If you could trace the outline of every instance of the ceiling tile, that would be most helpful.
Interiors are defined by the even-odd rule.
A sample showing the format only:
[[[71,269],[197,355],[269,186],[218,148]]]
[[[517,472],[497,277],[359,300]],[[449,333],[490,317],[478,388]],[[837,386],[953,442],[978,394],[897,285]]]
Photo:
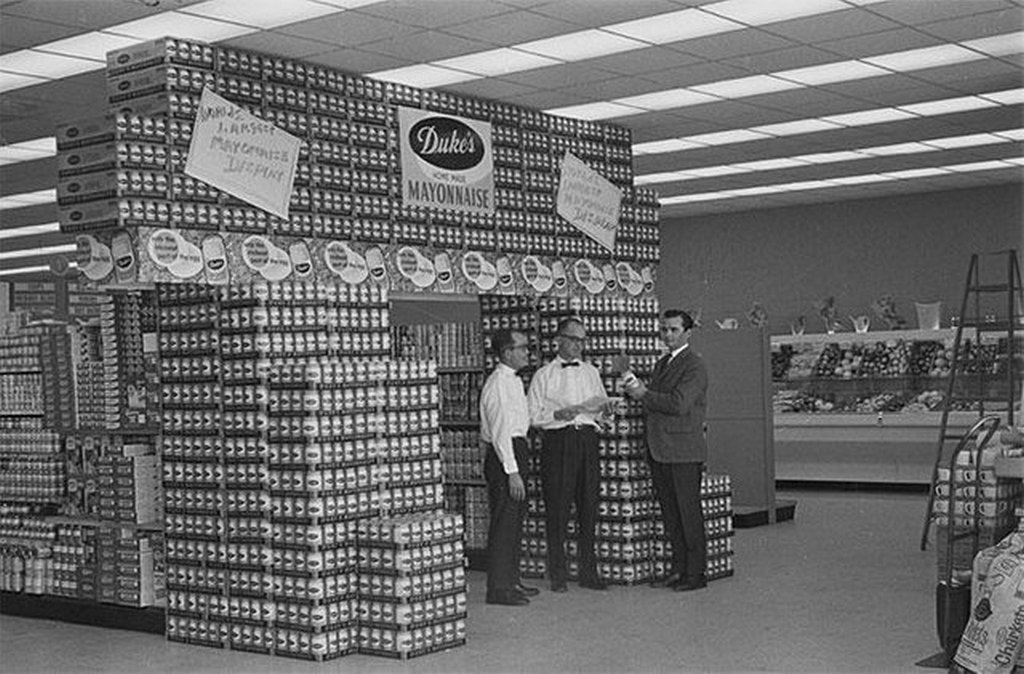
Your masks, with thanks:
[[[354,11],[406,25],[428,28],[438,28],[455,25],[508,13],[510,10],[508,6],[491,0],[431,0],[427,2],[420,0],[387,0],[359,7]]]
[[[408,62],[383,55],[352,48],[346,48],[320,53],[309,58],[311,62],[352,73],[372,73],[408,65]]]
[[[578,30],[579,26],[528,11],[509,11],[509,13],[447,26],[443,29],[446,33],[503,47],[524,42],[553,37],[557,35]]]
[[[390,37],[360,46],[363,50],[380,54],[412,64],[435,61],[477,52],[489,50],[491,45],[431,30],[411,35]]]
[[[794,41],[754,28],[750,28],[694,39],[685,40],[667,45],[673,49],[711,61],[727,59],[793,47]]]
[[[960,18],[955,20],[946,20],[916,26],[920,31],[948,41],[963,41],[1007,33],[1024,27],[1024,11],[1019,8],[1007,8]]]
[[[691,67],[704,62],[702,59],[663,47],[651,47],[634,51],[621,53],[587,60],[586,65],[623,75],[644,75],[650,72]]]
[[[688,107],[679,112],[690,119],[706,121],[719,125],[716,130],[734,129],[784,121],[789,121],[790,117],[782,113],[771,113],[763,108],[744,100],[724,100],[724,101]]]
[[[629,2],[594,2],[594,0],[560,0],[536,6],[533,10],[537,13],[588,28],[593,28],[679,10],[679,6],[667,0],[629,0]]]
[[[604,95],[609,97],[631,95],[634,89],[620,88],[632,81],[636,87],[635,78],[622,77],[606,71],[589,68],[580,64],[561,64],[517,73],[510,73],[501,77],[502,81],[515,82],[536,89],[560,89],[576,100],[581,100],[583,88],[589,91],[599,90],[604,92],[606,83],[609,89]],[[630,93],[612,93],[612,92],[628,91]]]
[[[2,15],[37,19],[65,25],[94,30],[125,22],[139,19],[171,9],[179,9],[202,0],[175,0],[172,7],[156,4],[149,6],[141,2],[114,2],[110,0],[75,0],[71,2],[64,0],[36,0],[32,2],[5,2],[2,8]]]
[[[769,73],[836,62],[836,55],[815,47],[802,45],[784,49],[727,59],[720,62],[737,67],[752,73]]]
[[[850,58],[860,58],[903,51],[918,48],[933,46],[941,43],[940,39],[922,33],[912,28],[908,27],[834,40],[820,47]],[[912,2],[906,4],[926,4]]]
[[[889,75],[847,82],[823,85],[820,87],[827,91],[854,98],[877,105],[873,107],[895,105],[895,101],[907,102],[945,98],[958,95],[957,93],[941,86],[923,82],[904,75]]]
[[[5,11],[0,11],[3,19],[0,23],[0,53],[6,53],[73,36],[82,32],[81,28],[63,25],[50,21],[42,21],[10,15]]]
[[[910,75],[915,79],[944,86],[954,91],[966,93],[977,91],[979,87],[988,91],[1013,88],[1021,86],[1022,74],[1018,68],[995,59],[987,59],[983,61],[978,61],[916,71]]]
[[[915,1],[885,2],[873,4],[864,9],[908,25],[919,25],[999,10],[1006,8],[1006,3],[1001,0],[970,0],[969,2],[931,1],[919,2]]]
[[[274,32],[262,31],[228,40],[221,44],[233,47],[270,53],[286,58],[305,59],[315,54],[331,51],[331,46],[321,41],[314,41],[292,35],[287,35]]]
[[[673,67],[641,74],[643,79],[655,86],[649,87],[648,91],[655,91],[662,89],[693,86],[723,80],[749,76],[750,73],[742,69],[723,64],[706,62],[682,67]]]
[[[301,37],[347,47],[355,47],[391,37],[410,36],[423,30],[419,28],[400,24],[354,11],[346,11],[314,19],[295,23],[276,29],[279,33]]]
[[[866,107],[863,103],[854,98],[812,87],[766,94],[759,96],[752,103],[764,109],[766,118],[771,118],[783,116],[789,119],[802,119],[861,110]],[[786,119],[770,119],[762,123],[772,123],[776,121],[786,121]]]
[[[614,121],[633,130],[633,139],[634,143],[713,132],[720,130],[721,126],[717,123],[700,120],[689,119],[671,111],[659,113],[653,113],[618,119]]]
[[[851,9],[777,23],[764,26],[762,30],[802,43],[815,44],[898,28],[899,24],[861,8],[851,8]]]

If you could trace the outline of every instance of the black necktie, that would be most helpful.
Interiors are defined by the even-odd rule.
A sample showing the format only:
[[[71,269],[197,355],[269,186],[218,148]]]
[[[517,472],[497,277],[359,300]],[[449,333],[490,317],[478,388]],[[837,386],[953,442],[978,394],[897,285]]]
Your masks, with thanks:
[[[575,362],[563,362],[561,366],[562,368],[575,367],[579,366],[580,363],[577,361],[573,361]]]

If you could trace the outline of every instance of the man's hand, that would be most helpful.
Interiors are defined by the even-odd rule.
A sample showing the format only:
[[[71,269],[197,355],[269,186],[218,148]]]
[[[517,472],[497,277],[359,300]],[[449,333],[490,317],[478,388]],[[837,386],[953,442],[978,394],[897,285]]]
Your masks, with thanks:
[[[510,494],[514,501],[520,502],[525,498],[526,492],[523,480],[519,473],[508,474],[509,482],[509,488]]]
[[[557,410],[553,413],[553,417],[557,420],[562,421],[569,421],[575,418],[578,413],[578,406],[570,406]]]
[[[625,392],[631,399],[638,400],[643,398],[647,391],[646,385],[642,381],[638,381],[635,385],[625,388]]]

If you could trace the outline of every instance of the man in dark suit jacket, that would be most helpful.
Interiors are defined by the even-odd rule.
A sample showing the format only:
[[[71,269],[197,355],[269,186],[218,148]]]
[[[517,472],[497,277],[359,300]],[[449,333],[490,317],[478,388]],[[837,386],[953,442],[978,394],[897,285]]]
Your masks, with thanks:
[[[670,576],[652,583],[682,592],[706,587],[706,548],[700,490],[707,448],[704,432],[708,378],[705,363],[688,345],[694,321],[685,311],[666,309],[660,320],[660,337],[670,352],[657,361],[648,385],[626,375],[626,394],[642,402],[646,418],[646,438],[654,488],[661,507],[665,528],[673,549],[673,562]]]

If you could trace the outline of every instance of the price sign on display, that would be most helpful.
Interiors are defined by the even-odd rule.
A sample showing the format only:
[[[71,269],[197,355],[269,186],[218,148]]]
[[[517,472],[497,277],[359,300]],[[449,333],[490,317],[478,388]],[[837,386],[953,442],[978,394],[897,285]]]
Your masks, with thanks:
[[[618,228],[621,204],[621,192],[614,185],[569,152],[566,152],[561,163],[559,185],[557,199],[557,212],[561,217],[609,250],[614,250],[616,233]]]
[[[185,168],[185,173],[282,218],[289,218],[288,208],[297,164],[300,140],[279,129],[271,123],[254,116],[208,89],[204,89],[200,101]]]

